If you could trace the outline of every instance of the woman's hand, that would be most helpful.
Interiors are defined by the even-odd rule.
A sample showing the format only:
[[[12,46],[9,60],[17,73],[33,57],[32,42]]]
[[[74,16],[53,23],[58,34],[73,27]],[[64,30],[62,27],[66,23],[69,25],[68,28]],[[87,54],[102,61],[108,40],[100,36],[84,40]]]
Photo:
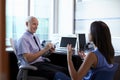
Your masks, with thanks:
[[[81,58],[81,59],[85,59],[86,55],[85,55],[84,51],[79,51],[78,54]]]
[[[73,45],[69,44],[67,46],[67,57],[71,59],[72,57],[73,52],[72,47],[72,46]]]

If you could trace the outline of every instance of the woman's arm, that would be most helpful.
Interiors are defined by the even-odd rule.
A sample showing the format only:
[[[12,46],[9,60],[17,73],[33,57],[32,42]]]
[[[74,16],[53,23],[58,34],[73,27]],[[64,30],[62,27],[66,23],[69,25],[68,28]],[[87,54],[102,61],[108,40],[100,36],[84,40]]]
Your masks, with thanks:
[[[76,77],[77,73],[74,67],[72,60],[72,54],[73,54],[71,46],[73,45],[68,44],[67,47],[68,48],[67,55],[67,59],[69,72],[72,79],[73,80],[77,80],[77,75]]]
[[[72,60],[72,50],[71,45],[66,46],[68,47],[68,52],[67,56],[68,66],[69,72],[72,79],[73,80],[82,80],[83,78],[87,73],[93,64],[95,67],[97,64],[97,58],[95,54],[93,53],[89,53],[85,58],[81,66],[79,67],[78,71],[75,70]]]

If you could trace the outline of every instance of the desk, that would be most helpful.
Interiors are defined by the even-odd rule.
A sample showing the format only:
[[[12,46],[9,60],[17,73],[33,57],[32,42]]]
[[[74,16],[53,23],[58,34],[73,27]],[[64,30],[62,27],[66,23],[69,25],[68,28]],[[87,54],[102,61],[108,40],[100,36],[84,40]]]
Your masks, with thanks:
[[[12,49],[10,48],[6,50],[9,55],[9,62],[10,66],[9,64],[10,76],[10,80],[16,80],[16,76],[18,71],[17,62],[16,56],[14,54]],[[51,61],[51,63],[65,67],[67,67],[67,58],[66,54],[60,53],[61,52],[58,53],[56,52],[52,54],[48,56],[47,56]],[[82,62],[82,61],[79,56],[75,55],[73,55],[73,59],[72,57],[73,61],[74,64],[76,69],[78,69]],[[118,51],[115,55],[115,57],[114,61],[120,64],[120,54]],[[116,78],[113,80],[117,80],[120,79],[120,75],[119,77],[120,71],[120,65],[119,68],[116,74]]]
[[[12,48],[10,48],[6,49],[6,50],[9,56],[9,64],[10,76],[10,80],[16,80],[16,78],[18,71],[17,59],[14,53]],[[52,55],[47,56],[51,61],[51,63],[57,65],[62,66],[68,68],[67,65],[67,55],[65,54],[54,52],[56,53],[50,54]],[[76,69],[78,69],[82,62],[81,58],[79,56],[75,55],[73,55],[73,59],[72,57],[73,61],[74,64]]]
[[[54,52],[56,53],[53,53],[47,57],[51,60],[51,61],[53,64],[65,67],[67,68],[68,67],[67,64],[67,55],[64,53],[62,53],[58,52],[60,53]],[[73,55],[72,57],[73,63],[76,69],[77,70],[82,63],[82,59],[77,55]]]

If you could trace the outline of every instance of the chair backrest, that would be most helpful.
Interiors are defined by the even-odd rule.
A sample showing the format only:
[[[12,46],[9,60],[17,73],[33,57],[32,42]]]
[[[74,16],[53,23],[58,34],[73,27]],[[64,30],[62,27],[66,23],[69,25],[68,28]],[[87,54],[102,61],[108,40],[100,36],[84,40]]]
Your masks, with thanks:
[[[17,40],[15,39],[10,38],[10,42],[13,49],[15,55],[16,55],[18,62],[18,66],[23,65],[28,65],[28,63],[24,57],[22,55],[21,58],[18,58],[17,51],[17,47],[16,43],[17,45]]]
[[[114,63],[112,68],[106,68],[106,67],[99,69],[95,72],[94,72],[91,80],[114,80],[114,76],[116,71],[117,71],[118,67],[118,64],[116,63]]]
[[[10,42],[13,49],[15,55],[16,55],[18,62],[19,69],[24,68],[26,69],[37,70],[37,68],[33,66],[30,65],[25,58],[21,55],[19,59],[17,53],[17,47],[16,43],[17,45],[17,40],[15,39],[10,38]]]
[[[32,65],[28,64],[28,62],[26,60],[22,55],[19,59],[17,54],[17,47],[16,44],[17,44],[17,40],[13,39],[11,37],[10,42],[13,49],[13,50],[17,58],[18,62],[19,70],[17,75],[17,80],[31,80],[31,79],[27,79],[30,78],[28,77],[28,70],[37,70],[37,67],[33,66]],[[32,77],[33,79],[32,80],[44,80],[43,78],[39,77],[38,79],[37,77]],[[45,80],[46,80],[46,79]]]
[[[10,43],[13,49],[15,56],[16,54],[17,59],[18,59],[17,55],[17,51],[16,46],[17,40],[15,39],[10,38]]]

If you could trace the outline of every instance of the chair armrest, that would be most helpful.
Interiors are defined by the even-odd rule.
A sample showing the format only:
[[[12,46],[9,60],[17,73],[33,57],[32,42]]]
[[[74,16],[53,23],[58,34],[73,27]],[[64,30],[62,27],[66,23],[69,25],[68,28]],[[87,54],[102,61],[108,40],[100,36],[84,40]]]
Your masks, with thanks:
[[[30,65],[21,65],[20,64],[19,69],[28,69],[33,70],[37,70],[37,67]]]

